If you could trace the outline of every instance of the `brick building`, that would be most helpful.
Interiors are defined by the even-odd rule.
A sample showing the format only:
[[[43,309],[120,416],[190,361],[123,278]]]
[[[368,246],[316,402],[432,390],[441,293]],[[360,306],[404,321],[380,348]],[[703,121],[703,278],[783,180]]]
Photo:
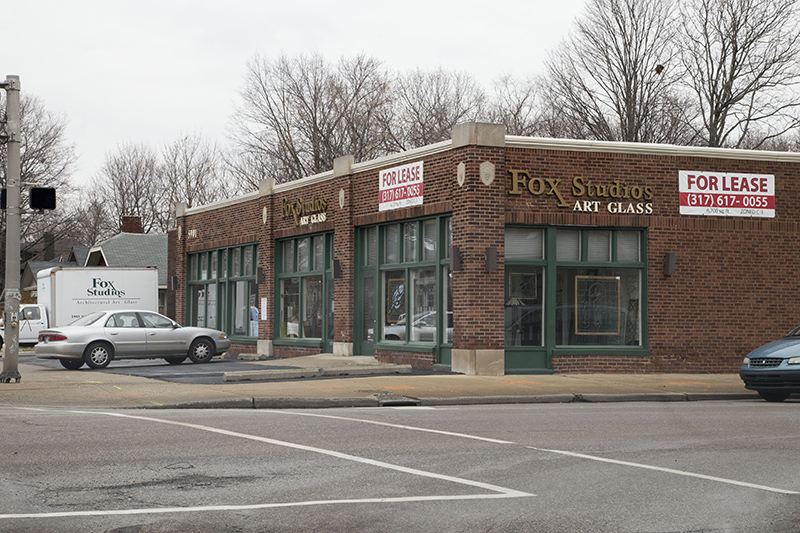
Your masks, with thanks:
[[[223,328],[234,341],[233,351],[288,357],[325,352],[375,356],[381,360],[477,374],[572,372],[734,372],[747,351],[786,332],[799,322],[800,297],[793,278],[800,265],[793,238],[799,234],[800,154],[506,136],[502,125],[468,123],[454,127],[452,140],[358,164],[350,157],[337,158],[331,171],[285,184],[262,183],[258,192],[196,208],[177,207],[177,227],[169,237],[172,315],[181,322]]]

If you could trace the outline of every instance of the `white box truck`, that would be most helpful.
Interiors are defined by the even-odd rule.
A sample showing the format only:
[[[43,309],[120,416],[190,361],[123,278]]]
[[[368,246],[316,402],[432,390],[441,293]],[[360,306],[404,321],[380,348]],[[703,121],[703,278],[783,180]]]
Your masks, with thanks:
[[[113,309],[138,309],[158,312],[158,272],[156,268],[144,267],[55,267],[41,270],[37,276],[37,304],[21,304],[18,323],[20,344],[35,344],[40,330],[65,325],[94,311]],[[4,342],[4,328],[0,328],[0,347]]]

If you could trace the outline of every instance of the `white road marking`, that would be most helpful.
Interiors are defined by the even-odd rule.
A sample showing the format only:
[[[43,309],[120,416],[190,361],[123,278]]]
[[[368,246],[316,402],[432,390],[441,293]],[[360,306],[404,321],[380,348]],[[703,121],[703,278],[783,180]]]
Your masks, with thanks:
[[[377,421],[331,415],[293,411],[271,410],[260,410],[260,412],[266,412],[278,414],[289,414],[293,416],[304,416],[324,418],[370,424],[401,429],[451,436],[481,441],[498,444],[518,444],[514,442],[472,435],[418,427]]]
[[[559,454],[613,464],[635,467],[701,479],[783,494],[800,494],[800,492],[723,478],[673,469],[610,459],[567,451],[546,449],[530,446],[525,447],[529,449]],[[512,444],[519,445],[519,443],[494,439],[461,433],[457,433],[412,426],[402,425],[356,418],[345,417],[315,413],[309,413],[294,411],[269,410],[264,412],[326,418],[365,423],[397,428],[471,439],[500,444]]]
[[[157,514],[220,511],[236,511],[326,505],[377,503],[398,503],[440,501],[499,499],[514,497],[519,497],[506,494],[485,494],[483,495],[451,495],[408,497],[322,500],[299,502],[271,503],[242,505],[216,505],[189,507],[150,508],[134,509],[96,510],[35,513],[0,514],[0,520],[7,519],[53,518],[99,516],[112,516]],[[520,496],[533,496],[535,495],[520,492]]]
[[[47,409],[43,408],[16,408],[14,409],[48,412],[55,412],[107,416],[179,426],[233,437],[246,439],[326,455],[337,458],[413,475],[455,483],[494,492],[493,494],[420,496],[416,497],[351,499],[347,500],[319,500],[303,502],[271,503],[244,505],[225,505],[186,507],[107,510],[95,510],[45,513],[0,514],[0,519],[43,518],[86,516],[100,516],[215,511],[261,509],[284,507],[357,503],[384,503],[507,498],[532,497],[533,494],[486,483],[420,470],[325,449],[201,425],[143,416],[109,412]]]
[[[713,481],[721,483],[734,485],[778,493],[794,495],[800,494],[800,492],[761,485],[723,478],[668,468],[606,458],[573,452],[558,450],[540,448],[528,446],[529,449],[559,454],[584,459],[626,466],[658,471],[667,473]]]

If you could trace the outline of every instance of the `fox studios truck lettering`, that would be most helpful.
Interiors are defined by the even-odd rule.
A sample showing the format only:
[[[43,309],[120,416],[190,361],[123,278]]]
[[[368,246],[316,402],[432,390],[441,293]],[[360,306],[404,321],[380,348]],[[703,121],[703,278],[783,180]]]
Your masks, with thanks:
[[[86,293],[88,297],[107,296],[122,298],[125,296],[125,291],[117,289],[114,285],[114,282],[110,280],[105,280],[101,278],[92,278],[92,285],[87,289]]]

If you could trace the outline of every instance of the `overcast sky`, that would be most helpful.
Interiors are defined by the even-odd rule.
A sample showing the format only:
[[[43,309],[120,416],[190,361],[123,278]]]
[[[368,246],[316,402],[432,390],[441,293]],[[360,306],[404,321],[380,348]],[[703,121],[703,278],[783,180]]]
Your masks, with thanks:
[[[17,0],[6,2],[0,12],[0,80],[11,74],[20,76],[22,92],[38,96],[48,110],[68,118],[67,137],[75,146],[80,161],[73,181],[83,183],[98,172],[106,156],[126,142],[143,142],[157,148],[183,134],[196,132],[225,145],[225,129],[237,100],[247,62],[257,54],[268,57],[320,52],[331,62],[363,53],[377,58],[393,71],[442,68],[469,72],[489,91],[493,80],[507,73],[522,78],[542,73],[545,54],[567,35],[587,0],[496,0],[406,1],[346,0],[320,1],[288,0]]]

